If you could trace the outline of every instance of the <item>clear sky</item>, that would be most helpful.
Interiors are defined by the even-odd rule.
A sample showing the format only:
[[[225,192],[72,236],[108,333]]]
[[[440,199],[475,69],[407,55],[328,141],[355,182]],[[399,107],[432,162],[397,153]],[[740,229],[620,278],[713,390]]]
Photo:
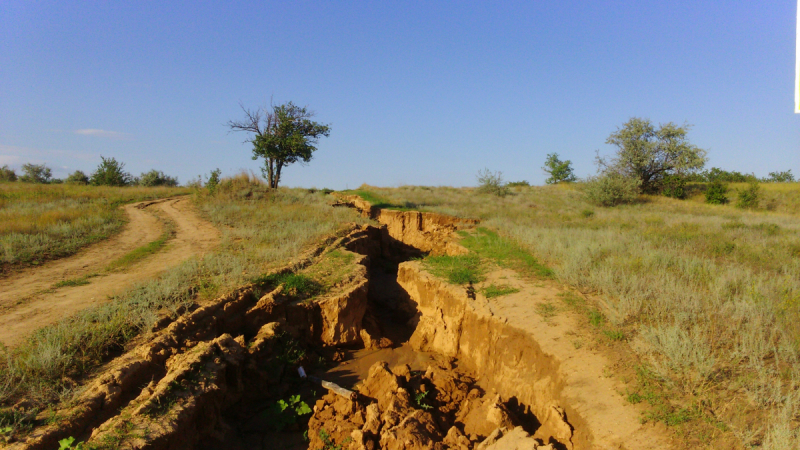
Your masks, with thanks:
[[[406,184],[473,186],[481,168],[502,171],[506,180],[543,184],[542,165],[548,152],[572,160],[579,176],[594,174],[594,151],[613,152],[604,139],[631,116],[695,125],[688,136],[694,144],[709,150],[710,165],[764,176],[770,171],[791,169],[800,176],[800,115],[793,114],[796,2],[705,1],[351,2],[303,2],[0,1],[0,163],[18,168],[25,162],[47,163],[60,178],[77,169],[90,173],[104,156],[118,158],[133,175],[154,168],[179,177],[181,183],[218,167],[227,175],[243,169],[259,171],[261,161],[253,161],[244,134],[229,134],[225,122],[243,117],[238,103],[252,107],[289,101],[308,106],[332,129],[308,166],[292,165],[284,173],[284,185],[341,189],[366,183],[383,186]]]

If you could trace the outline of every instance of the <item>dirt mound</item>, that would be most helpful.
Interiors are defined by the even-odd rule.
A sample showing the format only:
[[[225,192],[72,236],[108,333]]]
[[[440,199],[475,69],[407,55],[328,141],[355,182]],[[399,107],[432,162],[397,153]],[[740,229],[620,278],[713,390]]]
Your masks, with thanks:
[[[429,367],[425,372],[413,371],[405,364],[390,370],[386,362],[378,362],[371,367],[368,376],[359,389],[358,398],[354,400],[330,392],[315,403],[313,415],[309,423],[309,448],[330,448],[338,445],[354,450],[449,449],[553,449],[553,445],[546,445],[530,436],[521,426],[521,422],[496,395],[487,394],[477,387],[473,377],[443,366]]]

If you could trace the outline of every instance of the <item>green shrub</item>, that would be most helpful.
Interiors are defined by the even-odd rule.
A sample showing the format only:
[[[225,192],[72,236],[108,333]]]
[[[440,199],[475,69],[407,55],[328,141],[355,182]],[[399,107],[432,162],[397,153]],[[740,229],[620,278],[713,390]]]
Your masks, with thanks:
[[[597,205],[609,207],[621,204],[634,202],[638,197],[641,181],[637,179],[624,176],[614,172],[610,172],[598,176],[589,178],[586,182],[584,188],[587,199],[589,202]]]
[[[754,209],[758,207],[760,186],[757,182],[751,182],[748,188],[738,192],[738,199],[736,205],[738,208],[749,209]]]
[[[23,182],[44,184],[48,183],[52,175],[52,170],[43,164],[38,165],[34,164],[24,164],[22,167],[24,174],[18,179]]]
[[[510,193],[509,189],[504,184],[502,176],[502,172],[492,172],[487,168],[478,172],[477,177],[479,184],[479,192],[484,193],[492,194],[503,197]]]
[[[124,163],[120,163],[114,158],[106,158],[101,155],[101,161],[96,170],[90,177],[90,183],[95,186],[125,186],[131,183],[131,179],[130,173],[124,172]]]
[[[541,168],[550,176],[544,181],[548,184],[557,184],[563,182],[573,182],[577,180],[570,160],[561,161],[557,153],[552,153],[547,155],[545,166]]]
[[[765,182],[781,182],[779,183],[788,182],[794,182],[795,180],[794,176],[791,172],[791,169],[786,171],[782,171],[770,172],[768,177],[763,180]]]
[[[504,186],[509,187],[529,187],[530,183],[525,180],[520,181],[510,182],[509,182]]]
[[[727,204],[729,200],[727,199],[728,186],[723,181],[716,180],[709,183],[706,190],[705,195],[706,199],[706,203],[713,204]]]
[[[154,169],[150,171],[142,174],[138,181],[138,185],[147,187],[158,186],[168,186],[173,187],[178,185],[178,181],[176,177],[171,177],[160,171]]]
[[[213,194],[215,192],[220,181],[221,170],[218,168],[211,172],[210,176],[206,184],[206,188],[207,188],[209,192]]]
[[[77,170],[71,174],[65,179],[65,183],[69,184],[73,184],[86,185],[89,183],[89,179],[87,175],[83,172],[79,170]]]
[[[673,198],[682,199],[686,199],[686,182],[685,178],[679,175],[666,175],[662,182],[662,195]]]
[[[493,298],[507,295],[519,292],[519,289],[506,285],[499,285],[491,284],[481,290],[486,298]]]
[[[14,170],[10,168],[6,165],[3,165],[0,169],[0,182],[12,182],[17,181],[17,176]]]

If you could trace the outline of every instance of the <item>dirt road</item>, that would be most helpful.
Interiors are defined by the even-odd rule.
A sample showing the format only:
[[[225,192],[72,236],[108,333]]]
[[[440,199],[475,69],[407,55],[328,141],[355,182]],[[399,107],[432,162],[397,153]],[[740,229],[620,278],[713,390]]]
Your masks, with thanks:
[[[195,255],[203,254],[215,246],[219,239],[219,232],[214,226],[197,216],[187,198],[174,198],[126,205],[124,209],[130,221],[120,234],[108,240],[90,247],[71,257],[53,261],[0,280],[0,342],[9,346],[13,346],[34,330],[57,321],[87,307],[105,302],[111,296],[125,290],[135,283],[157,276],[161,272]],[[133,250],[159,238],[163,231],[163,226],[156,213],[174,223],[176,233],[164,249],[120,271],[105,271],[108,264]],[[99,274],[88,279],[89,284],[51,289],[59,281],[81,278],[91,274]]]

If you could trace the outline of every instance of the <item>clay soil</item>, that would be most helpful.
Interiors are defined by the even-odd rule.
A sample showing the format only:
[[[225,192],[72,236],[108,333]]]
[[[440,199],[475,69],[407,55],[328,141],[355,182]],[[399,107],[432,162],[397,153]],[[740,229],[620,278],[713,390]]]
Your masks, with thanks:
[[[121,233],[103,242],[92,246],[71,257],[49,262],[41,266],[27,269],[4,278],[0,280],[0,342],[8,346],[14,346],[31,332],[80,310],[107,301],[110,297],[127,289],[136,283],[153,278],[163,271],[195,255],[203,254],[215,246],[219,239],[219,231],[195,213],[188,198],[175,198],[130,204],[123,207],[129,221]],[[159,238],[163,231],[162,221],[156,214],[175,224],[175,235],[161,251],[122,270],[104,271],[108,264],[133,250]],[[53,288],[58,281],[78,279],[91,274],[99,274],[87,279],[87,285]]]

